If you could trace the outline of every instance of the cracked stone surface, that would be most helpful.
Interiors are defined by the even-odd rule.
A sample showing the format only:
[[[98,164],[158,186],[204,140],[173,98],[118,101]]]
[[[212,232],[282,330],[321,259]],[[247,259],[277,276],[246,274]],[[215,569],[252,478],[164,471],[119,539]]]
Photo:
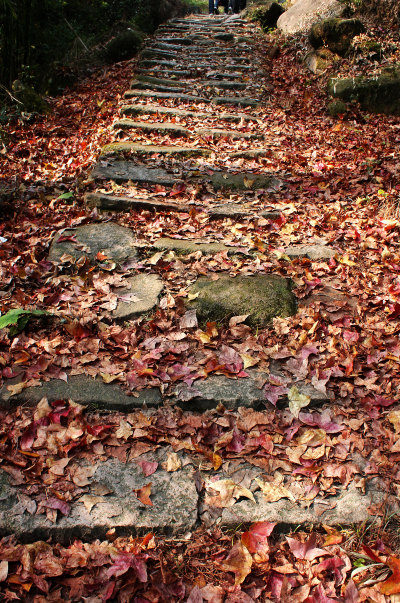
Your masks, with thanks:
[[[209,156],[212,150],[199,147],[184,147],[168,145],[143,145],[125,141],[123,142],[116,142],[105,145],[101,151],[101,156],[105,156],[110,155],[127,152],[142,155],[156,154],[169,155],[178,155],[186,157]]]
[[[92,224],[75,227],[77,228],[65,229],[57,234],[51,244],[48,257],[50,261],[58,262],[64,254],[70,255],[77,260],[83,256],[87,256],[92,263],[97,262],[96,257],[99,252],[107,256],[107,260],[101,260],[102,263],[109,261],[119,263],[121,263],[129,258],[133,258],[137,257],[136,238],[130,229],[111,222]]]
[[[144,199],[135,197],[129,197],[121,195],[112,195],[104,193],[94,192],[96,193],[88,193],[85,197],[85,202],[88,207],[96,207],[101,210],[106,211],[129,211],[132,209],[147,209],[159,211],[168,211],[185,212],[189,211],[188,206],[168,201],[165,202],[156,198],[148,198]]]
[[[199,294],[195,300],[189,303],[188,307],[196,309],[199,324],[205,324],[209,321],[226,322],[233,316],[249,315],[245,322],[252,326],[264,326],[269,324],[275,316],[287,317],[293,315],[296,311],[296,299],[291,290],[291,284],[289,280],[276,275],[256,275],[252,276],[240,276],[234,277],[222,276],[217,280],[213,281],[206,277],[200,277],[190,289],[191,294]]]
[[[158,105],[148,104],[144,105],[138,104],[132,104],[130,105],[126,105],[121,108],[121,113],[127,115],[154,114],[158,113],[162,115],[178,116],[183,118],[188,117],[192,117],[202,119],[212,116],[212,114],[208,113],[186,110],[177,108],[163,107]],[[218,114],[218,119],[221,120],[235,122],[239,122],[243,119],[245,121],[257,121],[257,117],[240,113],[223,113]]]
[[[117,307],[112,313],[112,318],[116,320],[123,321],[128,320],[142,314],[149,312],[154,309],[157,304],[160,295],[164,287],[161,278],[156,274],[140,274],[125,279],[126,287],[115,291],[118,297]]]
[[[0,388],[0,408],[12,408],[20,404],[35,405],[45,396],[49,401],[70,399],[82,405],[107,410],[131,411],[136,408],[149,407],[158,407],[163,403],[159,388],[153,388],[142,390],[131,395],[124,391],[117,381],[106,384],[101,377],[94,378],[88,375],[82,374],[78,375],[68,376],[68,381],[54,379],[44,382],[39,386],[25,388],[19,393],[13,396],[7,385],[13,385],[17,380],[10,380]]]
[[[282,184],[277,178],[269,174],[255,174],[251,173],[243,174],[234,174],[227,172],[215,172],[211,177],[212,186],[217,190],[229,189],[234,190],[255,190],[259,189],[274,190],[281,188]]]
[[[122,183],[131,180],[138,183],[145,183],[165,185],[172,185],[179,180],[170,175],[166,170],[159,168],[148,168],[140,165],[136,165],[128,161],[116,160],[114,161],[99,161],[95,167],[91,174],[92,180],[112,180],[118,183]]]
[[[293,245],[285,249],[285,254],[291,258],[307,258],[313,260],[328,260],[335,256],[335,251],[327,246],[323,245]]]
[[[26,540],[44,540],[52,537],[58,542],[65,542],[75,538],[86,540],[104,537],[108,529],[115,528],[118,534],[133,534],[154,531],[171,535],[184,533],[193,529],[197,521],[198,495],[192,475],[193,467],[185,455],[178,453],[183,468],[173,472],[168,472],[161,467],[171,449],[165,448],[143,456],[139,459],[159,462],[158,470],[149,477],[145,477],[138,463],[134,460],[123,463],[115,458],[97,464],[89,486],[85,487],[85,495],[95,495],[100,490],[109,494],[103,494],[89,512],[83,501],[77,500],[72,502],[69,515],[60,517],[60,512],[56,523],[52,523],[44,514],[30,513],[25,510],[23,501],[17,499],[21,492],[21,487],[11,485],[8,476],[4,471],[0,471],[0,536],[13,534]],[[134,491],[151,482],[151,496],[152,506],[146,505],[139,501]]]
[[[226,252],[231,254],[235,252],[235,247],[231,247],[218,242],[209,242],[199,239],[181,239],[161,238],[153,243],[153,247],[160,250],[173,250],[183,254],[188,254],[200,251],[205,254],[213,254],[221,252]]]

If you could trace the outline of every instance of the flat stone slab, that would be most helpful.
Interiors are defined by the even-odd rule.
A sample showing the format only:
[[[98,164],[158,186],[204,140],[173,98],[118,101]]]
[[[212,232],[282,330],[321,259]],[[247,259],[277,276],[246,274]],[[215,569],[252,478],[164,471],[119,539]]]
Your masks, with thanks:
[[[371,522],[373,517],[369,509],[375,505],[382,505],[388,502],[388,506],[393,513],[398,505],[392,496],[389,501],[387,493],[383,486],[374,485],[374,479],[369,483],[365,494],[351,483],[346,490],[338,485],[336,495],[323,497],[318,496],[309,504],[301,499],[294,488],[293,499],[283,498],[274,502],[268,502],[255,480],[265,481],[265,472],[246,464],[242,466],[242,472],[229,477],[235,483],[239,483],[243,476],[244,467],[249,467],[246,485],[254,497],[253,501],[247,498],[242,498],[230,507],[219,508],[207,503],[202,503],[200,507],[200,518],[207,528],[216,523],[225,527],[229,527],[261,521],[276,522],[281,526],[316,525],[339,525],[343,526]],[[212,496],[216,491],[212,489],[212,483],[210,479],[206,484],[207,493]],[[221,479],[228,479],[225,475],[221,474]],[[290,483],[288,487],[290,493]]]
[[[244,97],[225,97],[220,96],[220,97],[212,97],[212,103],[218,105],[235,105],[245,107],[256,107],[259,105],[259,101],[250,98]]]
[[[211,154],[211,150],[209,149],[198,147],[190,147],[166,145],[142,145],[127,141],[106,144],[101,151],[101,157],[123,153],[127,152],[142,155],[162,154],[163,155],[178,155],[186,157],[194,157],[203,156],[207,157]]]
[[[207,209],[208,216],[213,219],[222,219],[226,218],[235,219],[239,219],[249,217],[253,215],[250,209],[244,205],[231,203],[227,203],[223,204],[219,204]]]
[[[131,81],[131,87],[136,90],[155,91],[157,92],[172,93],[181,91],[183,88],[182,86],[178,86],[161,84],[157,84],[146,82],[135,80]]]
[[[275,316],[288,317],[296,313],[296,299],[291,290],[291,281],[276,275],[261,275],[232,277],[225,275],[214,281],[206,277],[200,277],[190,289],[191,294],[199,294],[197,298],[188,304],[190,308],[196,309],[199,322],[204,325],[207,321],[226,322],[232,317],[236,316],[249,315],[245,322],[252,326],[267,326]]]
[[[261,410],[271,406],[264,393],[264,386],[269,384],[270,378],[283,377],[276,364],[275,368],[271,369],[271,373],[267,373],[253,369],[245,370],[249,377],[239,378],[231,378],[220,375],[213,375],[204,380],[197,380],[190,386],[185,383],[180,383],[173,388],[170,395],[172,403],[180,406],[183,410],[193,412],[201,412],[217,408],[219,404],[230,410],[236,410],[241,407],[251,408],[257,410]],[[288,392],[294,384],[300,393],[310,397],[308,408],[314,408],[332,401],[329,397],[316,390],[312,385],[305,382],[286,379]],[[289,401],[286,393],[280,393],[277,405],[278,409],[288,407]]]
[[[229,137],[233,139],[248,139],[248,140],[260,138],[261,135],[230,130],[207,128],[199,128],[191,129],[180,126],[174,123],[164,122],[158,123],[140,122],[126,118],[120,120],[114,124],[114,128],[123,130],[138,129],[142,130],[144,132],[154,132],[182,137],[186,137],[194,135],[217,137]]]
[[[154,59],[144,59],[146,60],[141,60],[139,64],[140,67],[144,67],[163,66],[169,68],[173,68],[177,66],[177,61],[158,60]]]
[[[5,408],[12,408],[21,404],[35,406],[44,396],[50,401],[71,399],[75,402],[85,406],[92,406],[104,410],[131,411],[136,408],[142,408],[144,404],[148,407],[158,407],[163,403],[159,388],[143,389],[133,395],[128,395],[117,382],[106,384],[101,377],[93,378],[84,374],[69,376],[67,382],[59,379],[43,382],[41,386],[27,387],[14,396],[7,388],[8,382],[0,388],[0,407]],[[14,380],[10,380],[9,385],[14,384]]]
[[[141,461],[158,462],[158,468],[150,477],[146,477],[136,460],[124,463],[114,458],[95,465],[95,470],[89,484],[83,492],[83,496],[98,496],[93,507],[89,510],[81,498],[69,503],[70,511],[68,515],[63,515],[58,511],[58,520],[54,524],[43,514],[30,514],[21,510],[22,506],[18,499],[18,494],[23,491],[21,487],[10,485],[8,476],[4,471],[0,471],[0,536],[12,534],[23,538],[25,542],[31,540],[46,540],[51,537],[57,542],[67,542],[74,538],[85,540],[104,538],[107,531],[115,527],[117,535],[139,534],[153,531],[170,535],[188,532],[194,528],[197,520],[198,498],[195,482],[192,478],[193,466],[186,464],[186,457],[181,453],[177,453],[184,468],[168,472],[162,467],[172,449],[164,448],[139,457]],[[134,492],[150,483],[151,490],[150,497],[151,505],[142,503]],[[110,492],[101,496],[96,495],[100,488],[102,492]],[[49,492],[48,499],[53,496]]]
[[[180,78],[182,77],[187,78],[191,77],[193,72],[189,70],[179,69],[169,69],[167,70],[162,68],[153,69],[149,68],[143,69],[141,68],[136,71],[144,76],[159,75],[164,76],[169,79],[174,78]]]
[[[188,254],[200,251],[204,254],[215,254],[221,252],[226,252],[231,254],[235,252],[235,247],[230,247],[221,243],[213,242],[206,242],[201,239],[183,239],[161,238],[153,243],[153,247],[160,250],[173,250],[182,254]]]
[[[285,249],[285,254],[292,259],[299,258],[307,258],[311,260],[328,260],[335,256],[336,252],[332,249],[324,245],[294,245]]]
[[[265,189],[268,191],[274,191],[279,190],[282,186],[282,182],[275,177],[269,174],[259,174],[247,173],[235,174],[228,172],[215,172],[211,177],[212,186],[217,190],[225,189],[236,190],[252,190]]]
[[[158,105],[154,105],[148,104],[144,105],[136,104],[131,105],[126,105],[121,108],[121,113],[127,115],[157,114],[182,117],[183,118],[189,118],[206,119],[216,117],[211,113],[200,112],[192,111],[188,111],[176,108],[163,107]],[[221,120],[235,122],[240,122],[241,120],[248,121],[258,121],[257,117],[241,113],[218,113],[218,119]]]
[[[161,278],[156,274],[139,274],[125,279],[126,287],[122,289],[118,289],[116,292],[118,296],[117,308],[112,313],[112,318],[116,320],[121,320],[125,321],[133,318],[139,315],[149,312],[154,309],[157,304],[160,295],[164,287]]]
[[[159,168],[149,168],[142,166],[136,165],[128,161],[117,160],[113,161],[99,161],[90,175],[93,180],[110,180],[121,183],[131,180],[138,183],[142,183],[166,185],[172,185],[179,180],[170,175],[166,170]]]
[[[171,100],[186,101],[196,103],[208,103],[209,99],[200,96],[196,96],[188,94],[167,92],[146,91],[146,90],[131,89],[125,92],[124,97],[127,98],[137,97],[144,98],[169,99]]]
[[[166,37],[162,38],[159,38],[159,41],[168,44],[176,44],[184,46],[188,46],[192,45],[193,41],[188,37]]]
[[[129,258],[137,257],[136,238],[130,229],[111,222],[105,222],[80,226],[69,229],[65,229],[57,234],[54,238],[51,244],[48,259],[54,262],[59,262],[64,254],[70,255],[77,260],[85,255],[93,264],[97,261],[103,264],[108,261],[121,263]],[[105,254],[106,259],[97,260],[97,253]]]
[[[139,198],[115,195],[111,195],[104,193],[96,192],[94,193],[88,193],[85,197],[85,202],[87,206],[92,208],[95,207],[103,211],[119,211],[142,210],[142,209],[158,211],[166,211],[187,212],[191,209],[189,206],[172,202],[165,202],[155,198]]]
[[[210,79],[200,83],[205,86],[207,86],[224,89],[241,90],[245,89],[249,85],[246,83],[244,83],[233,80],[228,80]]]

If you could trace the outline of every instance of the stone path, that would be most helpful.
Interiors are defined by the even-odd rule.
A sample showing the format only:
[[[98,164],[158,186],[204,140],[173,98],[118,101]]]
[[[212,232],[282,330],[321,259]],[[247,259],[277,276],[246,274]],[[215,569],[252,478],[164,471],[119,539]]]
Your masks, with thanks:
[[[286,181],[253,160],[268,153],[268,145],[256,128],[264,107],[257,80],[261,72],[253,48],[255,27],[236,17],[201,17],[177,19],[162,26],[147,48],[143,50],[135,77],[114,126],[115,140],[99,151],[99,159],[91,174],[95,189],[85,197],[88,209],[97,208],[99,212],[170,211],[177,214],[197,210],[208,214],[209,219],[230,218],[234,225],[244,218],[272,220],[280,216],[284,208],[277,211],[258,199],[259,192],[274,194],[284,189]],[[201,523],[207,526],[217,524],[230,527],[259,520],[273,521],[288,526],[302,523],[345,524],[368,521],[368,508],[387,499],[376,479],[363,488],[351,483],[348,487],[336,486],[329,497],[308,496],[299,479],[298,490],[285,490],[283,474],[236,460],[228,463],[219,471],[203,465],[196,454],[177,453],[167,443],[139,458],[158,465],[152,476],[152,506],[146,506],[131,494],[149,483],[135,458],[123,463],[117,459],[100,460],[89,468],[84,459],[77,464],[89,476],[80,498],[70,503],[68,514],[58,505],[58,518],[49,520],[43,500],[40,512],[6,473],[0,470],[0,535],[13,533],[25,540],[52,538],[65,541],[76,536],[87,539],[102,537],[109,528],[116,528],[121,533],[149,530],[170,534],[188,532]],[[50,401],[66,399],[104,411],[120,411],[127,414],[138,408],[149,409],[166,405],[179,405],[185,413],[198,413],[223,406],[228,409],[250,408],[264,413],[269,404],[265,391],[266,382],[276,393],[277,407],[286,412],[290,394],[306,397],[314,409],[331,403],[328,395],[308,382],[285,371],[279,359],[271,363],[269,372],[248,369],[249,377],[235,380],[219,374],[190,384],[174,384],[162,391],[155,387],[128,394],[119,385],[86,375],[70,375],[67,382],[58,379],[10,393],[9,383],[0,390],[0,401],[3,408],[36,403],[44,397]],[[103,318],[116,324],[140,316],[149,317],[157,306],[165,284],[157,273],[140,272],[140,256],[146,252],[207,255],[226,254],[227,259],[238,257],[242,251],[219,240],[155,237],[152,249],[143,249],[132,230],[117,223],[118,213],[109,220],[59,232],[51,245],[49,259],[54,262],[88,262],[100,269],[124,271],[124,279],[117,291],[116,308]],[[195,311],[200,327],[216,319],[221,325],[238,315],[253,329],[269,325],[273,318],[294,315],[298,306],[290,280],[276,274],[231,276],[228,269],[218,280],[203,275],[190,289],[186,307],[188,313]],[[281,250],[289,258],[304,258],[308,261],[328,261],[336,252],[317,241]],[[197,195],[189,205],[156,194],[158,185],[168,190],[183,183],[196,185],[204,194]],[[222,150],[223,157],[216,161],[211,141],[224,138],[242,145],[234,153]],[[212,504],[226,487],[237,488],[237,496]],[[246,190],[246,202],[234,203],[232,193]],[[263,489],[266,478],[278,494],[268,498]],[[221,193],[215,201],[208,200],[206,192],[212,189]],[[163,136],[173,137],[173,144],[163,144]],[[132,183],[142,194],[131,193]]]

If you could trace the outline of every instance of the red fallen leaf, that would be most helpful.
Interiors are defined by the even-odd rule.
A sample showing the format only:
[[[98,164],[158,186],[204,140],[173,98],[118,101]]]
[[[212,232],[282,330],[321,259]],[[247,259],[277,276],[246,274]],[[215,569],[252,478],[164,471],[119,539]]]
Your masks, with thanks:
[[[380,557],[379,556],[374,550],[367,545],[364,544],[362,547],[363,552],[372,560],[377,563],[385,563],[385,560]]]
[[[26,451],[30,449],[31,448],[36,436],[36,426],[33,422],[31,425],[25,432],[22,436],[20,442],[20,447],[22,451]]]
[[[186,184],[182,182],[180,183],[175,183],[169,194],[170,197],[178,196],[186,191]]]
[[[68,516],[70,513],[71,509],[70,505],[66,502],[59,499],[55,497],[50,497],[52,498],[47,499],[43,504],[44,507],[60,511],[64,516]]]
[[[380,590],[382,594],[387,595],[391,595],[395,594],[400,593],[400,559],[393,556],[390,556],[387,564],[392,571],[392,575],[380,585]]]
[[[77,340],[75,341],[79,341],[91,335],[90,330],[83,326],[77,321],[73,320],[65,323],[64,326],[65,330]]]
[[[392,405],[398,401],[394,399],[390,399],[386,398],[383,396],[374,396],[373,402],[378,406],[387,407]]]
[[[104,425],[88,425],[86,428],[88,433],[93,436],[98,436],[104,431],[111,428],[115,427],[115,425],[110,424],[106,424]]]
[[[141,460],[136,460],[137,463],[141,468],[145,477],[147,477],[153,474],[157,470],[158,466],[158,462],[154,462]]]
[[[108,259],[108,256],[102,252],[100,250],[96,255],[96,259],[100,261],[103,261]]]
[[[336,544],[341,544],[343,541],[344,536],[334,528],[330,526],[325,526],[326,525],[323,526],[327,533],[327,535],[323,544],[324,547],[329,546]]]
[[[79,244],[79,242],[76,238],[75,235],[63,235],[65,236],[60,236],[57,240],[57,244],[58,244],[62,242],[72,242],[78,244]]]
[[[314,590],[312,594],[303,602],[306,603],[337,603],[337,598],[333,599],[327,596],[326,593],[325,589],[322,584],[319,584]]]
[[[146,505],[153,506],[153,504],[151,500],[150,499],[152,481],[147,484],[139,489],[134,489],[133,491],[139,500],[141,502]]]
[[[388,318],[390,319],[394,319],[399,317],[400,315],[400,303],[396,302],[395,304],[391,304],[389,307],[390,311],[390,314],[388,314]]]
[[[250,526],[249,530],[243,533],[241,539],[242,543],[248,550],[251,554],[256,555],[255,561],[260,562],[266,562],[269,558],[269,547],[267,539],[270,535],[275,527],[276,523],[266,522],[256,522]]]
[[[316,534],[312,534],[310,538],[305,542],[303,543],[298,540],[288,537],[286,539],[289,545],[290,549],[294,556],[298,559],[311,561],[320,556],[326,555],[330,555],[329,551],[315,547],[316,541]]]

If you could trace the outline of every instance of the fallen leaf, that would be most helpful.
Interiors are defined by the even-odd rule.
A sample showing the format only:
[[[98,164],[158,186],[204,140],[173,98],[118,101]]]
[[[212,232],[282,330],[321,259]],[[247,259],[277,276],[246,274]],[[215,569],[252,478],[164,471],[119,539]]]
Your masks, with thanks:
[[[142,488],[134,490],[133,491],[139,500],[141,502],[146,505],[150,506],[154,506],[151,500],[150,499],[152,482],[149,482],[149,483],[142,487]]]
[[[311,561],[318,557],[332,554],[327,551],[316,547],[316,535],[314,532],[309,539],[303,543],[295,538],[285,537],[288,543],[291,551],[294,556],[298,559]]]
[[[180,469],[182,465],[181,461],[179,457],[176,453],[172,452],[168,454],[167,462],[162,466],[166,469],[167,472],[174,472]]]
[[[207,488],[214,490],[219,493],[219,499],[221,507],[229,507],[235,504],[236,500],[242,497],[250,499],[255,503],[256,502],[251,491],[244,487],[235,483],[230,479],[216,480],[218,481],[207,480],[205,484]]]
[[[290,491],[282,485],[271,482],[265,482],[256,477],[255,481],[259,486],[267,502],[276,502],[283,498],[287,498],[295,502],[296,499]]]
[[[84,495],[78,499],[78,502],[82,502],[89,513],[90,513],[93,507],[98,503],[100,503],[104,501],[103,497],[99,496],[89,495]]]
[[[289,404],[289,408],[292,414],[297,418],[299,417],[300,410],[305,407],[309,405],[311,401],[311,397],[304,395],[306,394],[301,394],[296,386],[292,386],[288,393]]]
[[[400,559],[393,556],[390,556],[386,563],[392,571],[392,575],[386,580],[380,584],[380,589],[381,593],[388,596],[400,593]]]
[[[158,467],[158,462],[154,462],[142,460],[137,460],[136,462],[141,468],[145,477],[147,477],[153,474],[154,474]]]
[[[224,571],[233,572],[235,576],[235,585],[240,585],[251,571],[253,560],[251,555],[247,548],[239,541],[234,546],[227,557],[220,565]]]

